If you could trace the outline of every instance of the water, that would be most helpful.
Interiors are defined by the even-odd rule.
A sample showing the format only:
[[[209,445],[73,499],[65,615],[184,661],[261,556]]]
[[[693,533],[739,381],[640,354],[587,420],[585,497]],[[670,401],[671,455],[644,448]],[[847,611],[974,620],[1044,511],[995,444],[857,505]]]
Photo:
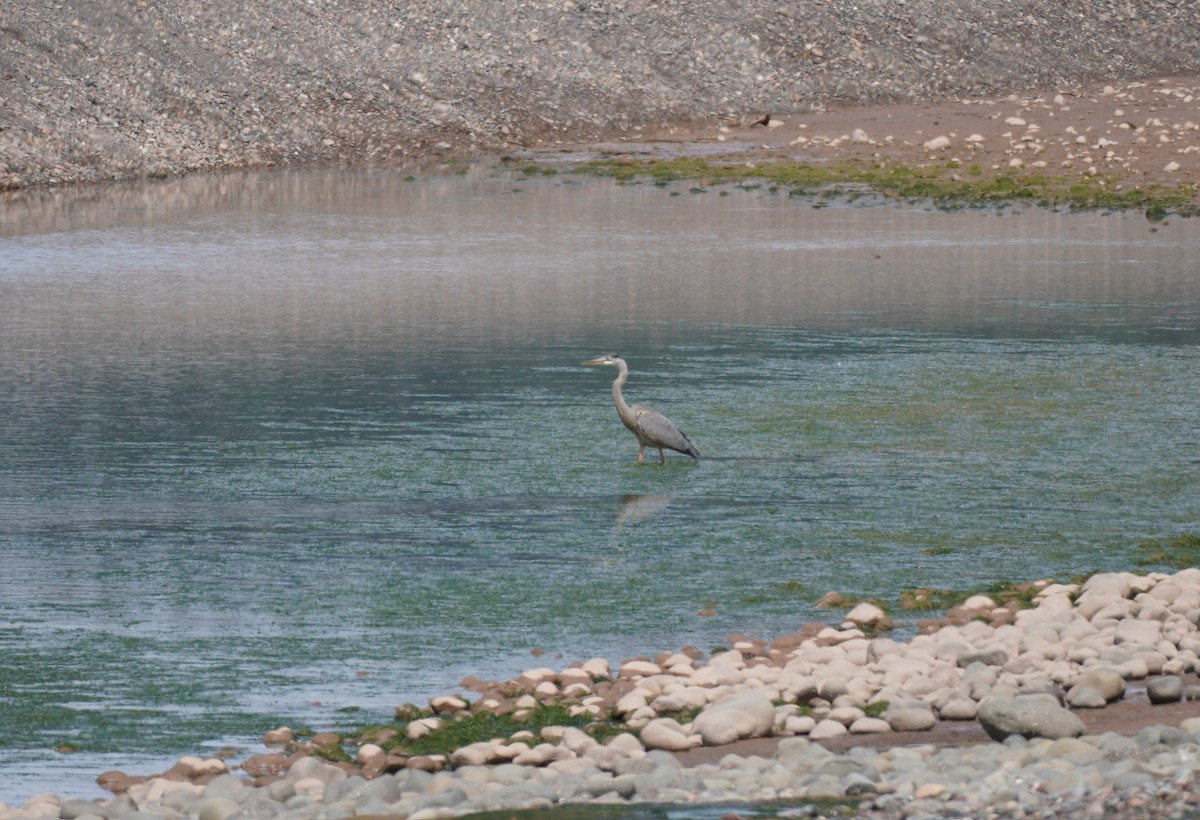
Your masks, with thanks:
[[[1138,215],[933,210],[888,205],[820,207],[757,190],[701,194],[600,181],[520,180],[479,168],[458,176],[406,179],[378,172],[230,176],[41,196],[5,203],[0,228],[0,801],[18,803],[41,790],[96,796],[95,775],[107,768],[152,773],[184,753],[250,748],[275,725],[339,728],[388,719],[395,706],[452,690],[463,676],[511,677],[528,667],[722,645],[734,631],[770,637],[828,617],[810,605],[829,589],[890,599],[915,586],[973,590],[994,582],[1133,567],[1139,542],[1200,530],[1200,287],[1195,264],[1200,222],[1150,223]],[[609,399],[611,371],[579,367],[581,360],[614,350],[631,362],[627,398],[655,405],[691,434],[704,458],[642,467]]]

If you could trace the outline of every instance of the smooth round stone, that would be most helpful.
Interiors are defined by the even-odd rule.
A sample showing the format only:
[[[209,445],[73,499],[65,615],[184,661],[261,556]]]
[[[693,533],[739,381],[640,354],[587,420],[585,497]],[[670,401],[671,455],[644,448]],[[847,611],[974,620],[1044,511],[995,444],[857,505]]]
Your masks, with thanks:
[[[745,738],[759,737],[768,733],[774,724],[775,713],[773,704],[769,697],[759,690],[752,690],[714,703],[698,715],[693,722],[693,732],[701,736],[705,745],[721,745]]]
[[[886,720],[864,716],[851,723],[848,730],[852,734],[873,734],[891,732],[893,728]]]
[[[903,701],[889,705],[882,717],[894,731],[925,731],[933,728],[936,723],[936,718],[930,706],[922,701]]]
[[[1052,695],[1025,695],[1007,700],[990,700],[982,704],[979,709],[978,719],[988,735],[997,740],[1003,740],[1013,735],[1018,735],[1028,738],[1041,737],[1055,739],[1065,737],[1076,737],[1084,734],[1088,729],[1079,718],[1061,706]]]
[[[1151,704],[1173,703],[1183,700],[1184,688],[1183,680],[1174,674],[1151,679],[1147,684],[1147,693]]]
[[[831,720],[835,720],[849,727],[858,720],[865,717],[863,710],[856,706],[837,706],[832,709],[827,717]]]
[[[217,797],[204,799],[198,806],[197,815],[198,820],[224,820],[240,810],[239,804],[228,798]]]
[[[1089,765],[1103,759],[1103,752],[1094,745],[1078,738],[1060,738],[1047,745],[1044,751],[1046,757],[1054,759],[1065,759],[1077,765]]]
[[[805,715],[798,715],[796,716],[790,716],[785,719],[784,728],[787,733],[793,735],[808,735],[817,724],[817,722],[813,717]]]
[[[641,731],[641,739],[646,748],[673,751],[683,751],[700,746],[703,742],[703,738],[696,735],[688,735],[678,722],[670,718],[659,718],[649,722]]]
[[[827,718],[817,723],[815,727],[809,732],[808,737],[815,740],[839,737],[848,734],[849,731],[845,725],[838,721]]]
[[[1097,691],[1109,702],[1117,700],[1123,697],[1126,689],[1125,679],[1116,669],[1095,669],[1084,674],[1072,681],[1072,686],[1089,686]]]
[[[1107,701],[1102,693],[1092,686],[1086,685],[1078,685],[1069,690],[1067,697],[1067,703],[1073,708],[1086,708],[1090,709],[1103,708],[1107,705]]]
[[[978,704],[970,698],[960,696],[949,699],[939,710],[939,717],[944,720],[973,720],[977,717]]]

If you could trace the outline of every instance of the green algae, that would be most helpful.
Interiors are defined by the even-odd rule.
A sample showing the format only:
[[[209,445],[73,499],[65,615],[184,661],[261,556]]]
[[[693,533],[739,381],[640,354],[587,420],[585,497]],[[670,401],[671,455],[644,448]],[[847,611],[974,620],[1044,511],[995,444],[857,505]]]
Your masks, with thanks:
[[[611,178],[622,184],[650,183],[662,187],[676,183],[696,183],[689,190],[693,193],[705,192],[715,186],[734,186],[747,191],[765,187],[768,193],[817,198],[816,204],[836,198],[854,199],[870,194],[905,202],[929,202],[946,210],[1026,204],[1059,209],[1112,211],[1142,211],[1151,222],[1160,222],[1169,215],[1200,216],[1200,191],[1193,185],[1167,186],[1157,184],[1133,185],[1116,177],[1100,175],[1080,178],[1038,173],[1002,173],[988,177],[975,165],[964,172],[954,164],[919,166],[849,160],[818,164],[779,159],[750,162],[721,161],[689,156],[666,159],[619,157],[575,163],[566,168],[567,173]],[[548,173],[544,167],[533,164],[521,168],[526,175]]]

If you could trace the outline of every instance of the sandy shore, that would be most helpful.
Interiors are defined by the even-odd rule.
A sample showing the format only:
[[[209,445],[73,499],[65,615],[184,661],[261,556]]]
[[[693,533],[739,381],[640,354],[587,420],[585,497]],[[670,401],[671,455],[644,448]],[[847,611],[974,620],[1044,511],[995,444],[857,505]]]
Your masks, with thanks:
[[[1200,202],[1200,77],[1172,77],[1121,83],[1103,83],[1075,90],[1046,89],[996,97],[962,98],[933,103],[834,108],[812,113],[763,112],[759,119],[718,125],[699,123],[652,130],[631,139],[529,149],[524,155],[539,160],[563,162],[601,157],[663,159],[697,155],[713,162],[760,163],[783,160],[820,165],[849,160],[937,170],[954,179],[991,178],[1006,174],[1017,180],[1104,180],[1116,189],[1157,188],[1182,192],[1194,202]]]

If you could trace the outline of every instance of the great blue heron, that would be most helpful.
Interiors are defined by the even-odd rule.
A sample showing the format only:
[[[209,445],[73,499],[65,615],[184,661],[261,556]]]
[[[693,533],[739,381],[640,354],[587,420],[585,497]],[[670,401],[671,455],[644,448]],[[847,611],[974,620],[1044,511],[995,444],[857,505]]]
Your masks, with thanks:
[[[618,354],[606,354],[581,363],[588,366],[609,366],[618,368],[618,375],[612,384],[613,399],[622,422],[636,437],[639,443],[638,463],[643,464],[645,446],[659,449],[660,463],[665,463],[664,449],[670,449],[698,459],[700,454],[690,439],[672,422],[656,410],[642,404],[628,405],[622,396],[622,388],[628,377],[628,365]]]

